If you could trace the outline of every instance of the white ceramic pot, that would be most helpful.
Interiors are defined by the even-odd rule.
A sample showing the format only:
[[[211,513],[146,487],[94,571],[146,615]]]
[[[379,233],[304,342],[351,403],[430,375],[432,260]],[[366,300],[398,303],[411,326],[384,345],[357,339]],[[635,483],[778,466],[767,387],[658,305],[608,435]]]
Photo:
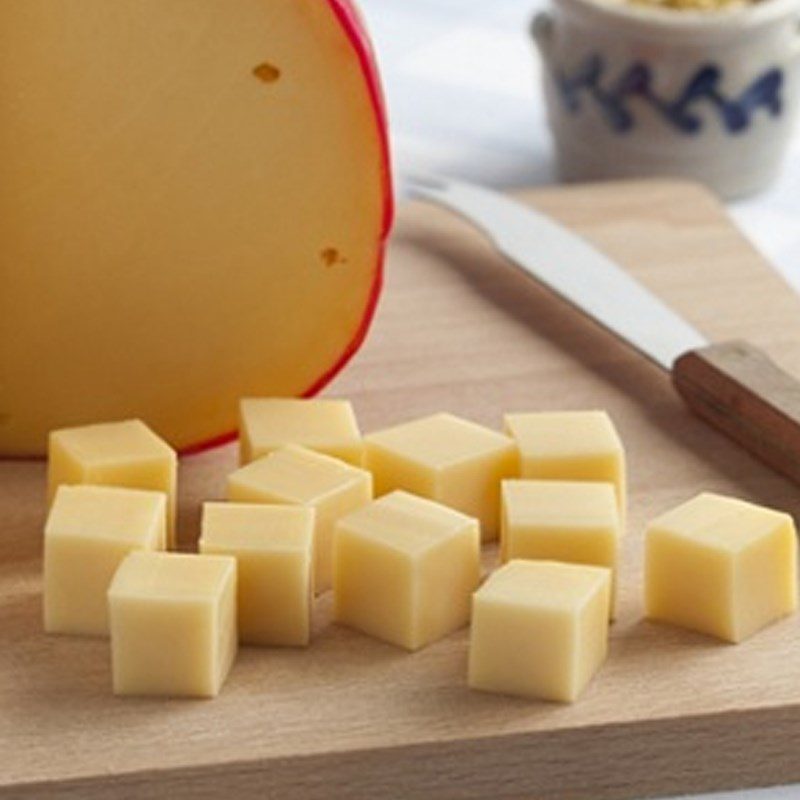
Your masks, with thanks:
[[[726,198],[749,195],[766,186],[776,175],[786,150],[800,99],[800,0],[766,0],[733,9],[703,12],[648,7],[618,0],[553,0],[552,10],[536,16],[531,30],[545,63],[544,76],[547,106],[561,173],[566,181],[664,175],[698,179]]]

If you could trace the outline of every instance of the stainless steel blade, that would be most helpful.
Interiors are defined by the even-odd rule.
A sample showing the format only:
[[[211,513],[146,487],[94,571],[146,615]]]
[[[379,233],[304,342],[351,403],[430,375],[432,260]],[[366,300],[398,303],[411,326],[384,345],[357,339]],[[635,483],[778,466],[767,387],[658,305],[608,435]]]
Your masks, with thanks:
[[[405,179],[410,194],[448,208],[476,225],[491,239],[499,251],[526,274],[535,278],[656,363],[669,371],[678,356],[690,350],[705,346],[708,342],[700,333],[614,262],[581,237],[542,214],[493,191],[465,183],[425,176],[416,176]]]

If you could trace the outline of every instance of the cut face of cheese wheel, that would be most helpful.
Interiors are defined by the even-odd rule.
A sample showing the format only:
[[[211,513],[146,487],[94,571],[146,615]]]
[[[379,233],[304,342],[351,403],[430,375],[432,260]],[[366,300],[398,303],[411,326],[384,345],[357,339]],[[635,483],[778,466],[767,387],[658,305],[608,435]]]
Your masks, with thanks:
[[[383,242],[391,219],[391,195],[384,118],[369,43],[348,0],[238,0],[235,6],[213,0],[81,0],[7,0],[0,5],[0,279],[0,454],[43,454],[49,429],[136,416],[160,431],[182,451],[234,430],[240,396],[293,396],[314,393],[340,368],[362,340],[379,291]]]

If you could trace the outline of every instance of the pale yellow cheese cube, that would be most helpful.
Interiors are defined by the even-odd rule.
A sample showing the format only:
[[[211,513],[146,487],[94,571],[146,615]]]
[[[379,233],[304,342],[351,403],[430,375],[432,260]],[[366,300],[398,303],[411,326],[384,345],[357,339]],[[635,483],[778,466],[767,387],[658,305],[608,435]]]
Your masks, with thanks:
[[[137,552],[130,555],[121,563],[108,592],[111,638],[113,689],[119,695],[159,695],[212,697],[218,694],[227,676],[237,651],[236,595],[236,559],[228,556],[212,556],[176,553],[149,553]]]
[[[307,646],[309,639],[311,604],[313,588],[313,541],[315,509],[301,506],[233,503],[204,503],[202,519],[202,534],[199,544],[201,554],[231,555],[237,559],[237,598],[239,639],[241,643],[257,645]]]
[[[613,423],[607,413],[602,411],[568,411],[562,412],[508,413],[504,419],[506,432],[513,437],[519,447],[520,459],[519,477],[528,479],[611,482],[615,487],[622,519],[624,525],[626,506],[626,466],[624,448]]]
[[[794,523],[790,515],[739,500],[711,493],[703,493],[652,521],[646,533],[645,592],[646,613],[649,618],[664,621],[733,642],[740,642],[768,624],[795,611],[797,607],[797,547]]]
[[[252,398],[242,399],[240,406],[240,462],[244,465],[285,445],[294,444],[344,460],[356,466],[361,466],[363,449],[361,435],[351,403],[342,399]]]
[[[108,635],[107,591],[116,570],[126,555],[135,550],[164,550],[166,537],[166,497],[163,493],[120,488],[81,485],[59,487],[49,513],[44,536],[44,629],[50,633]]]
[[[477,521],[442,505],[398,490],[387,495],[341,519],[336,528],[334,554],[334,618],[339,622],[406,649],[416,650],[465,625],[469,620],[470,598],[480,578],[480,535]]]
[[[619,514],[614,486],[609,483],[578,481],[507,480],[503,482],[502,495],[501,556],[503,561],[514,559],[538,559],[587,564],[608,567],[612,572],[610,612],[613,618],[615,611],[616,576],[621,530]]]
[[[518,465],[516,447],[511,439],[493,430],[446,413],[440,413],[371,434],[365,438],[365,464],[374,475],[376,496],[399,489],[440,502],[480,520],[483,541],[496,539],[499,530],[500,480],[516,475]]]
[[[372,501],[372,476],[366,471],[334,458],[297,446],[285,446],[239,469],[228,477],[228,500],[236,502],[300,505],[314,508],[316,513],[314,533],[314,583],[316,593],[330,589],[332,569],[332,539],[335,522],[342,516]]]
[[[59,485],[85,484],[117,486],[165,492],[167,496],[167,518],[168,546],[175,546],[177,459],[175,451],[140,420],[128,420],[52,431],[49,438],[48,484],[50,501]]]
[[[545,561],[513,560],[497,570],[473,596],[468,683],[474,689],[568,703],[576,700],[604,661],[607,653],[610,575],[607,568]]]

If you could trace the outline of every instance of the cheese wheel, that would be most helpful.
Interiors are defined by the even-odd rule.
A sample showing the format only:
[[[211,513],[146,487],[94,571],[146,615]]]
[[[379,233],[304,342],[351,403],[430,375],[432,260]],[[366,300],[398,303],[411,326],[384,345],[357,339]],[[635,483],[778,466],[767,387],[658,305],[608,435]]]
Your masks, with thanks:
[[[0,455],[43,454],[48,429],[138,416],[183,452],[232,432],[240,396],[309,395],[325,384],[356,350],[366,331],[380,288],[382,252],[392,213],[386,129],[374,59],[355,9],[345,0],[3,0],[0,13]]]

